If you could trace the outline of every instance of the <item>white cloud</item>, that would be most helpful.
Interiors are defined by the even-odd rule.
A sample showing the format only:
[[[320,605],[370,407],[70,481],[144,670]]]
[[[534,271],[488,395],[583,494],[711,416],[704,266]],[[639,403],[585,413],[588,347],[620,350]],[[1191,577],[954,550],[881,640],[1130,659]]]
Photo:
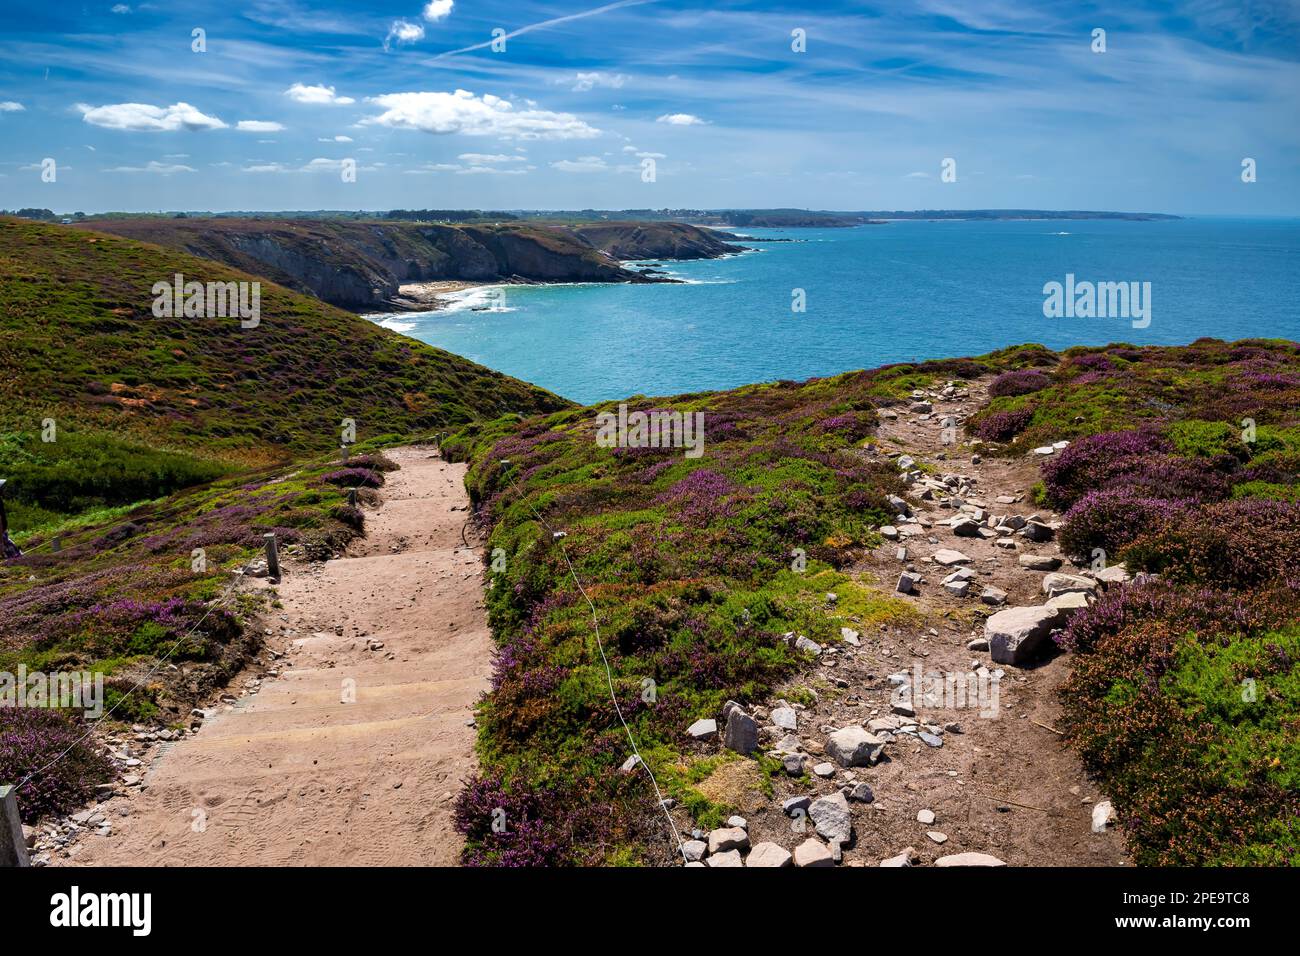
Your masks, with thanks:
[[[195,168],[181,164],[169,164],[151,161],[145,166],[141,167],[123,166],[106,169],[105,172],[120,173],[146,173],[164,175],[170,175],[181,172],[195,172]]]
[[[337,135],[333,137],[322,137],[318,138],[319,143],[320,142],[352,143],[353,139],[345,135]]]
[[[128,14],[132,11],[128,5],[119,3],[110,8],[110,13],[121,15]]]
[[[596,72],[578,72],[572,79],[573,84],[572,91],[579,92],[586,92],[598,87],[621,89],[629,77],[623,74],[610,74],[598,71]]]
[[[915,179],[926,179],[931,178],[929,173],[922,171],[915,171],[907,174],[904,178]]]
[[[4,101],[0,103],[0,112],[13,112],[24,111],[25,107],[21,103],[14,101]]]
[[[564,160],[553,162],[549,165],[560,171],[571,173],[587,173],[608,171],[610,167],[601,156],[585,156],[575,160]]]
[[[284,130],[285,128],[282,124],[272,121],[240,120],[236,125],[236,129],[240,131],[264,133],[277,132]]]
[[[416,42],[423,39],[425,35],[425,31],[423,25],[411,23],[405,20],[400,19],[393,21],[384,42],[384,49],[388,50],[392,41],[396,41],[399,46],[406,43]]]
[[[283,94],[300,103],[318,105],[326,104],[341,105],[349,105],[355,103],[355,98],[337,96],[333,86],[315,85],[307,85],[300,83],[295,83]]]
[[[458,172],[465,168],[457,164],[427,164],[417,168],[404,170],[405,174],[419,175],[444,172]]]
[[[499,163],[522,162],[526,161],[526,156],[520,155],[469,153],[462,153],[457,158],[472,165],[483,165]]]
[[[179,102],[170,106],[160,107],[147,104],[133,103],[114,104],[95,107],[84,104],[76,105],[86,123],[106,128],[136,131],[163,131],[217,129],[227,128],[227,124],[215,117],[206,115],[187,103]]]
[[[270,163],[268,164],[259,164],[243,167],[242,172],[257,173],[276,173],[290,171],[283,164],[277,163]]]
[[[453,92],[411,92],[386,94],[368,99],[384,109],[384,113],[361,120],[361,124],[420,130],[432,133],[462,133],[468,135],[492,135],[504,138],[533,139],[579,139],[597,137],[601,132],[572,114],[533,109],[516,110],[513,103],[491,94],[477,95],[465,90]]]
[[[499,167],[487,166],[472,166],[459,169],[456,171],[457,175],[472,175],[485,174],[508,175],[522,175],[526,173],[526,169],[512,168],[508,169]]]
[[[423,17],[426,21],[433,22],[443,19],[450,15],[454,6],[454,0],[431,0],[424,7],[422,13]]]
[[[664,114],[657,118],[656,122],[678,126],[707,125],[706,121],[694,115],[685,113]]]

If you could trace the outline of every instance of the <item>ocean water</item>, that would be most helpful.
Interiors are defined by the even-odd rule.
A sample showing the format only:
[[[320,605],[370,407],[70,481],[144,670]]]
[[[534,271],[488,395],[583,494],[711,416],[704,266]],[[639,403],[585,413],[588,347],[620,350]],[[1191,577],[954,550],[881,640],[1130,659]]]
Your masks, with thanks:
[[[635,395],[666,395],[778,379],[801,379],[895,362],[980,354],[1008,345],[1034,341],[1056,349],[1085,343],[1184,344],[1199,338],[1279,337],[1300,340],[1300,221],[1209,218],[1164,222],[1075,221],[901,222],[844,229],[737,230],[749,236],[795,240],[754,244],[754,252],[719,260],[662,263],[679,285],[612,285],[510,286],[456,293],[445,310],[371,318],[391,328],[584,403]],[[1140,329],[1127,318],[1046,318],[1044,284],[1065,281],[1068,273],[1077,281],[1150,283],[1150,324]],[[795,288],[806,294],[806,311],[796,314],[791,307]]]

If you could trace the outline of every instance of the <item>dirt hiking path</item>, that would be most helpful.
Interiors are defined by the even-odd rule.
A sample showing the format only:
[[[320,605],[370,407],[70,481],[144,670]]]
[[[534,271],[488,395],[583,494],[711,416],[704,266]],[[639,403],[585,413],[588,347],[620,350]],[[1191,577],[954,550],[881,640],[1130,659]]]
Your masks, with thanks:
[[[87,838],[75,862],[109,865],[455,865],[462,843],[451,822],[453,796],[474,766],[472,710],[489,683],[491,642],[483,608],[479,556],[462,543],[461,529],[468,514],[463,465],[447,464],[429,447],[407,447],[386,453],[402,467],[388,474],[381,506],[366,513],[366,533],[343,559],[287,569],[278,591],[283,605],[269,614],[268,645],[284,655],[276,667],[245,682],[255,692],[219,706],[197,735],[176,743],[151,766],[142,791],[100,805],[115,833]]]

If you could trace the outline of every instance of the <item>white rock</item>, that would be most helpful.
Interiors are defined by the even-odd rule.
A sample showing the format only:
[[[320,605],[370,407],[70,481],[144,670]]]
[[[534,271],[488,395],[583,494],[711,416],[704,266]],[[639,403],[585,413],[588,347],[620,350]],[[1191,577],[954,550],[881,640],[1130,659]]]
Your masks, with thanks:
[[[1092,811],[1092,832],[1097,833],[1105,832],[1114,819],[1115,813],[1111,802],[1107,800],[1097,804]]]
[[[937,867],[998,867],[1007,866],[1004,862],[997,858],[987,854],[975,852],[964,852],[957,854],[949,855],[938,858],[933,865]]]
[[[1047,606],[1013,607],[993,614],[985,623],[985,635],[989,642],[991,660],[995,662],[1021,666],[1030,661],[1047,642],[1052,631],[1064,623],[1066,615],[1061,609]]]
[[[778,868],[792,865],[793,858],[791,853],[776,843],[770,842],[763,842],[756,845],[751,852],[745,862],[746,867],[765,867]]]
[[[736,850],[729,850],[709,857],[706,862],[707,866],[716,868],[721,867],[743,867],[744,865],[740,852]]]
[[[877,762],[885,745],[885,741],[868,732],[860,725],[851,725],[830,733],[826,747],[826,752],[843,767],[868,766]]]
[[[750,845],[749,836],[745,829],[738,827],[726,827],[712,830],[708,836],[708,851],[710,855],[730,850],[741,849],[747,849]]]
[[[930,825],[934,823],[936,818],[934,812],[928,809],[922,809],[918,813],[916,818],[918,822],[924,825]]]
[[[709,739],[717,735],[717,723],[715,719],[709,718],[702,718],[691,724],[687,729],[687,733],[693,738],[699,740]]]
[[[813,838],[809,838],[794,849],[793,856],[795,867],[831,867],[835,865],[832,853],[824,844]]]

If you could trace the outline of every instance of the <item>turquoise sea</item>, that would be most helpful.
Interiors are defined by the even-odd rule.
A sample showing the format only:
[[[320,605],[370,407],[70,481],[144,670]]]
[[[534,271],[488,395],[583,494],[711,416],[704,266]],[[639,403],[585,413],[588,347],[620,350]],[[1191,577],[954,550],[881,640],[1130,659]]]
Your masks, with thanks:
[[[979,354],[1007,345],[1035,341],[1056,349],[1085,343],[1184,344],[1199,338],[1279,337],[1300,341],[1300,220],[1201,218],[1164,222],[1078,221],[900,222],[844,229],[736,230],[749,236],[795,241],[755,243],[754,252],[719,260],[662,263],[667,272],[687,282],[676,285],[619,285],[509,286],[458,293],[443,311],[371,318],[406,334],[585,403],[637,394],[666,395],[775,379],[800,379],[900,361]],[[1077,282],[1150,282],[1151,323],[1140,329],[1124,318],[1044,318],[1044,285],[1073,273]],[[806,312],[790,310],[795,288],[806,293]]]

